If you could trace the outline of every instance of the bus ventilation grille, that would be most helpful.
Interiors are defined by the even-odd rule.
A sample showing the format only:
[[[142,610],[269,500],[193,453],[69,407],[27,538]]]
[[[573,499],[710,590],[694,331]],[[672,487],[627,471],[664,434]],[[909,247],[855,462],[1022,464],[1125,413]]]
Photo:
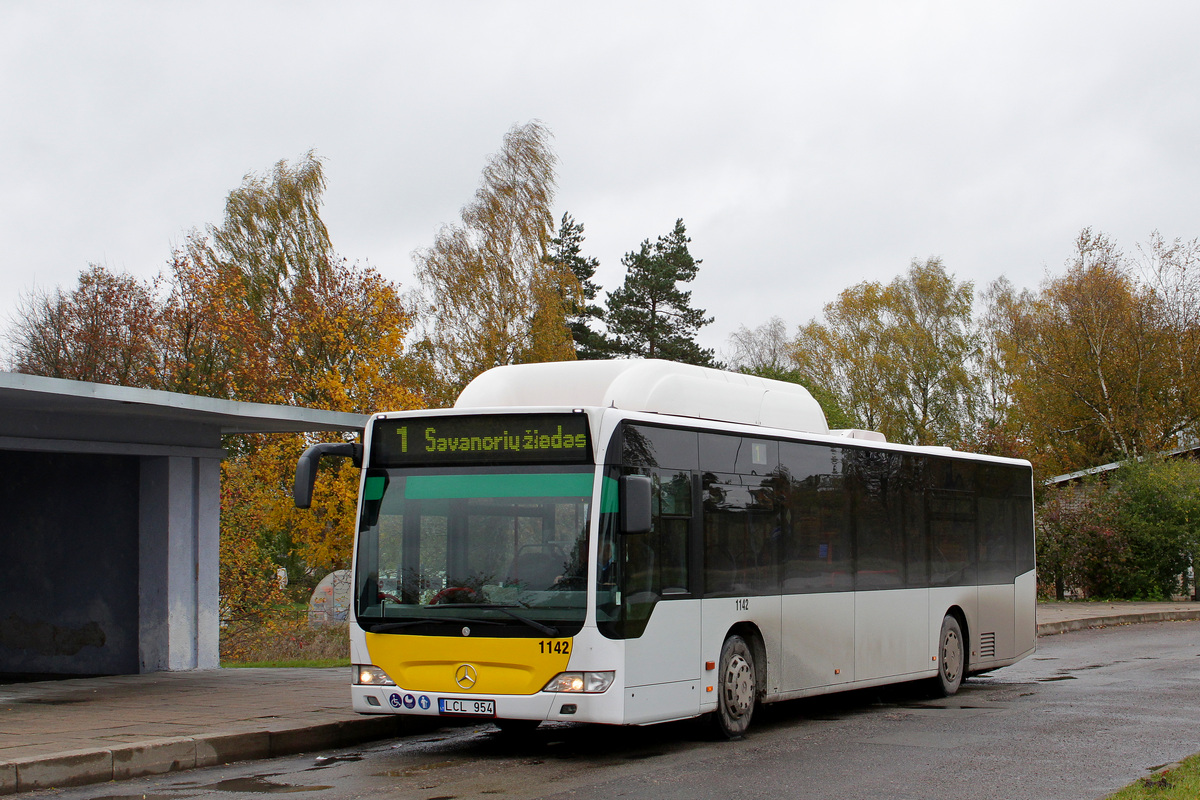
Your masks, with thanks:
[[[996,654],[995,637],[995,632],[981,633],[980,649],[979,654],[981,659],[994,659]]]

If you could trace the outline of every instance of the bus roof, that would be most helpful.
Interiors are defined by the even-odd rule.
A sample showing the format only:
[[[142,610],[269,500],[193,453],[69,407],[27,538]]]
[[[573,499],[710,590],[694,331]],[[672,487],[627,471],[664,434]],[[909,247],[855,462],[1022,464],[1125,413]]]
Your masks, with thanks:
[[[656,359],[624,359],[540,363],[500,366],[478,375],[461,393],[454,407],[458,409],[531,406],[604,407],[756,425],[820,434],[830,433],[822,408],[802,385]]]

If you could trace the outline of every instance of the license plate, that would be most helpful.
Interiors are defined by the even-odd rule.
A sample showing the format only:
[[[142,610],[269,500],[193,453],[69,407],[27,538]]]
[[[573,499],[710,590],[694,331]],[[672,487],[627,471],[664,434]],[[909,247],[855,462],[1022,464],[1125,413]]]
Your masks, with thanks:
[[[495,700],[473,699],[439,698],[439,713],[446,715],[475,716],[495,716]]]

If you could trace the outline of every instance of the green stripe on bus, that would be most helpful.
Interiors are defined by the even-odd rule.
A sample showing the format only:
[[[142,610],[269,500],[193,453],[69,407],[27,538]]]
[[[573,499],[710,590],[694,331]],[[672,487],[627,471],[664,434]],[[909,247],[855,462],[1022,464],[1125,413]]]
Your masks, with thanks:
[[[379,476],[371,476],[366,479],[363,492],[364,500],[369,501],[376,501],[382,499],[386,484],[386,478]]]
[[[601,513],[614,513],[618,511],[619,501],[619,485],[617,480],[605,476],[602,480],[602,486],[600,506]]]
[[[405,498],[413,500],[467,498],[528,497],[589,497],[592,490],[592,474],[544,474],[449,475],[409,476],[406,481]]]

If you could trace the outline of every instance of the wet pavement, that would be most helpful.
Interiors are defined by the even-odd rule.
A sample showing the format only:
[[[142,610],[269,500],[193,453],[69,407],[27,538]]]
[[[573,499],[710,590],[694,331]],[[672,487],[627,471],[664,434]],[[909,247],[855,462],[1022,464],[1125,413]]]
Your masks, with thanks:
[[[360,742],[389,738],[425,730],[430,723],[407,717],[355,715],[350,709],[349,668],[329,669],[233,669],[86,678],[0,685],[0,794],[109,781],[199,767],[346,746]],[[1084,628],[1179,619],[1200,619],[1200,603],[1046,603],[1038,607],[1039,636]]]

